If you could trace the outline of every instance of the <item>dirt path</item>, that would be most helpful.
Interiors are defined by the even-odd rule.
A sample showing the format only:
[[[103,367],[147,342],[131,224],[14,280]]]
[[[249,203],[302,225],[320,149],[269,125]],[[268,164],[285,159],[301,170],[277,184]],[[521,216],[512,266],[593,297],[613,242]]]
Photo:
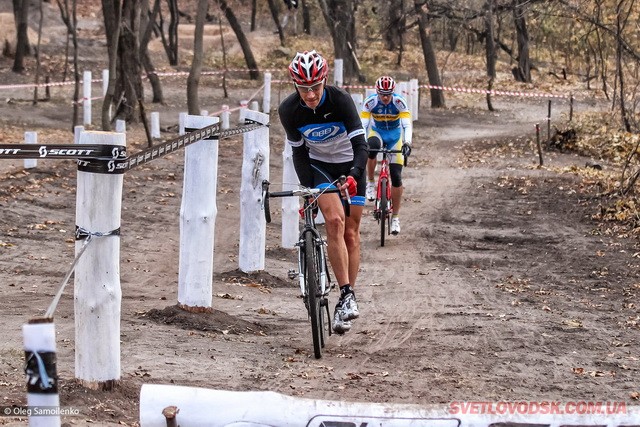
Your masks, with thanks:
[[[67,289],[56,314],[62,403],[81,408],[83,417],[71,419],[74,424],[136,424],[139,387],[145,383],[165,383],[231,390],[270,390],[294,396],[339,400],[432,404],[463,400],[545,400],[632,401],[640,390],[637,295],[638,271],[633,240],[591,234],[596,225],[589,219],[596,206],[582,204],[581,185],[574,175],[555,172],[568,165],[584,166],[585,159],[566,154],[545,153],[545,168],[536,168],[537,156],[522,134],[530,134],[542,104],[506,102],[493,114],[480,109],[452,108],[435,111],[424,108],[415,130],[416,148],[404,176],[406,185],[401,236],[389,238],[385,247],[379,247],[377,225],[368,211],[362,225],[362,266],[357,293],[362,316],[347,335],[330,337],[322,360],[313,359],[310,334],[296,284],[285,277],[294,260],[294,252],[280,248],[279,217],[268,228],[267,269],[251,278],[237,272],[237,192],[241,139],[222,140],[216,242],[213,315],[187,315],[176,310],[182,153],[171,155],[125,176],[121,277],[123,292],[122,319],[122,380],[119,389],[108,394],[87,390],[74,383],[73,289]],[[73,256],[75,173],[73,165],[45,162],[27,174],[14,164],[0,176],[0,268],[3,280],[1,310],[5,335],[0,347],[1,404],[25,404],[21,324],[46,310]],[[272,177],[280,177],[282,130],[276,120],[272,127]],[[13,421],[1,417],[0,424],[12,425]]]

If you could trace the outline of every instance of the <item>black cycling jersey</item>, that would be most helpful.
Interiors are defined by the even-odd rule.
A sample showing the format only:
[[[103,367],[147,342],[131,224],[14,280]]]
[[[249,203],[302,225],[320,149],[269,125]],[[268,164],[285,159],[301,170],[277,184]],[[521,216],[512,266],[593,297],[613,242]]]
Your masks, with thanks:
[[[297,92],[290,95],[280,104],[278,111],[280,120],[286,132],[287,142],[293,146],[294,167],[302,185],[309,187],[313,185],[313,176],[310,165],[314,161],[326,163],[342,163],[353,162],[349,174],[357,179],[361,177],[366,165],[368,149],[361,120],[354,102],[346,91],[333,86],[326,86],[320,102],[315,110],[306,106]]]

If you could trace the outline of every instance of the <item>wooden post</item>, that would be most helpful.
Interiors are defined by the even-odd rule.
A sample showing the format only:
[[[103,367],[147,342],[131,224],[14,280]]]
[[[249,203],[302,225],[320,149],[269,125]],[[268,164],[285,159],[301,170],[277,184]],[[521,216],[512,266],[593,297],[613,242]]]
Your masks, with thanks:
[[[548,102],[547,127],[547,141],[550,141],[551,139],[550,131],[551,127],[551,110],[552,102],[550,99]]]
[[[151,126],[151,137],[156,139],[161,137],[160,131],[160,127],[159,112],[151,112],[150,114]]]
[[[27,144],[37,144],[37,132],[29,131],[28,131],[24,133],[24,142]],[[24,167],[25,169],[29,169],[37,167],[38,162],[37,159],[25,159],[24,162]]]
[[[212,303],[213,258],[214,254],[215,223],[217,215],[217,200],[216,202],[219,139],[199,141],[185,148],[185,162],[182,201],[180,212],[180,238],[178,303],[181,308],[193,312],[204,312],[211,311]],[[184,122],[186,131],[196,130],[217,123],[220,119],[213,117],[186,115]]]
[[[267,114],[270,114],[271,108],[271,85],[272,77],[271,73],[264,73],[264,87],[263,100],[262,111]]]
[[[222,111],[220,116],[221,126],[221,130],[225,130],[230,128],[230,110],[228,105],[224,104],[223,106],[222,104]]]
[[[111,390],[120,378],[120,324],[121,304],[120,265],[120,236],[108,236],[99,238],[86,247],[76,266],[74,278],[75,337],[76,341],[75,362],[76,377],[87,387],[96,389]],[[77,178],[76,226],[90,233],[108,233],[119,230],[121,222],[121,209],[124,174],[108,174],[88,172],[78,170]],[[126,136],[122,133],[85,131],[80,134],[80,144],[104,144],[126,146]],[[83,248],[84,240],[76,240],[75,250],[77,255]]]
[[[569,118],[569,122],[571,122],[572,121],[574,105],[574,97],[572,93],[570,95],[570,105]]]
[[[410,87],[411,99],[411,110],[412,120],[417,122],[419,115],[419,84],[418,79],[411,79],[409,82]]]
[[[536,132],[536,138],[537,146],[539,157],[539,166],[543,166],[543,160],[541,144],[540,137],[540,127],[538,123],[535,124]]]
[[[266,225],[262,208],[262,181],[269,178],[269,130],[267,126],[269,122],[269,115],[251,110],[245,110],[246,118],[265,125],[265,126],[244,134],[243,139],[244,146],[243,153],[242,175],[240,190],[240,231],[239,254],[239,269],[246,273],[264,270],[265,266],[265,253]]]
[[[281,199],[282,201],[282,219],[281,230],[282,234],[281,241],[282,248],[294,248],[299,238],[299,217],[300,201],[299,197],[285,197]],[[282,185],[282,191],[289,191],[299,188],[299,181],[293,165],[292,152],[292,146],[285,141],[285,144],[282,156],[283,160]]]
[[[27,378],[27,405],[32,408],[37,407],[55,409],[59,407],[58,381],[56,361],[56,351],[55,326],[52,319],[33,319],[23,326],[23,335],[25,355],[25,371]],[[61,423],[59,415],[49,415],[47,416],[29,416],[29,427],[59,427]]]
[[[91,71],[84,71],[83,74],[83,125],[91,125],[92,121],[92,115],[91,92],[92,76]]]
[[[334,62],[334,85],[338,87],[342,87],[344,82],[343,77],[343,59],[336,58]]]

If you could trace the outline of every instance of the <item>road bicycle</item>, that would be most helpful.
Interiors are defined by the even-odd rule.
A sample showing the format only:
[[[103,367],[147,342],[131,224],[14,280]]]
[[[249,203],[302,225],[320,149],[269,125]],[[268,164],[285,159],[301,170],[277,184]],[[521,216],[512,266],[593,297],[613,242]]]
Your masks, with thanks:
[[[380,245],[384,247],[385,241],[385,237],[391,233],[391,223],[393,212],[393,207],[391,193],[391,182],[389,170],[389,159],[392,154],[401,154],[403,150],[390,150],[385,147],[375,150],[371,150],[382,154],[382,159],[380,163],[380,170],[377,182],[377,187],[376,198],[374,204],[373,216],[380,225]],[[406,155],[404,158],[404,167],[407,163]]]
[[[298,253],[298,271],[290,270],[288,275],[292,280],[297,277],[304,302],[311,324],[314,355],[316,359],[321,358],[325,342],[325,330],[331,336],[330,312],[328,298],[329,292],[336,286],[332,283],[329,271],[326,250],[326,243],[315,224],[315,211],[317,207],[316,198],[325,193],[341,193],[336,187],[320,189],[303,187],[295,190],[276,192],[269,192],[269,182],[265,179],[262,184],[263,202],[266,222],[271,223],[271,217],[269,199],[273,197],[289,197],[294,196],[303,197],[304,203],[300,213],[305,221],[297,243]],[[345,209],[345,214],[349,216],[349,198],[347,194],[343,202]],[[338,181],[343,182],[346,178],[342,176],[332,184],[335,185]]]

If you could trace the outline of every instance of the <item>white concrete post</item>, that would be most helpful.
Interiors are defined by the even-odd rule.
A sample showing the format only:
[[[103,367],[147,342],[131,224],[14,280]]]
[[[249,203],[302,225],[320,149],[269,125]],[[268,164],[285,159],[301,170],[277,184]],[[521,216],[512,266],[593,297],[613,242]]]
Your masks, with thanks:
[[[151,137],[154,138],[160,138],[161,136],[160,131],[160,127],[159,112],[151,112],[150,116],[151,126]]]
[[[343,77],[343,59],[340,59],[336,58],[334,62],[334,85],[340,87],[342,87],[344,82]]]
[[[240,231],[239,254],[239,269],[246,273],[264,270],[265,266],[265,255],[266,225],[262,208],[262,181],[269,178],[269,129],[266,125],[243,135],[243,153],[242,174],[240,190]],[[246,110],[246,118],[267,125],[269,122],[269,115],[251,110]]]
[[[363,107],[364,99],[362,94],[360,93],[352,93],[351,96],[352,100],[353,100],[358,112],[361,112]]]
[[[122,133],[126,133],[126,121],[121,119],[117,119],[115,125],[115,131],[118,132]]]
[[[80,138],[83,131],[84,133],[84,126],[78,125],[77,124],[74,128],[74,144],[79,144],[80,142]]]
[[[185,121],[188,114],[187,112],[180,112],[179,115],[179,135],[184,135],[185,133]]]
[[[86,125],[91,125],[92,121],[91,86],[92,76],[91,71],[84,71],[83,74],[83,124]]]
[[[217,214],[217,203],[216,198],[217,188],[219,139],[198,141],[185,148],[185,161],[182,202],[180,212],[180,240],[178,304],[189,311],[208,311],[212,306],[212,289],[215,225]],[[191,131],[213,125],[220,120],[216,117],[186,115],[184,122],[185,131]]]
[[[240,103],[239,115],[238,120],[238,124],[244,124],[244,122],[248,108],[249,101],[247,100],[241,100]]]
[[[411,108],[412,120],[414,121],[418,120],[419,116],[419,84],[418,79],[411,79],[409,83],[410,85],[411,101]]]
[[[410,101],[409,94],[410,96],[408,82],[398,82],[397,84],[396,91],[394,91],[404,97],[407,102],[408,105],[410,105]]]
[[[225,130],[230,128],[230,111],[229,106],[225,104],[226,105],[222,105],[222,110],[220,118],[221,122],[221,130]]]
[[[87,388],[99,388],[101,384],[120,379],[120,328],[121,306],[120,263],[120,236],[115,236],[96,237],[85,249],[83,256],[79,259],[74,273],[75,325],[75,370],[76,376]],[[108,233],[120,229],[123,182],[124,174],[108,174],[88,172],[78,170],[77,177],[76,225],[90,233]],[[122,133],[83,131],[80,136],[79,144],[102,144],[126,146],[126,136]],[[83,248],[86,240],[77,240],[75,245],[76,257]]]
[[[249,109],[253,111],[260,111],[259,109],[259,105],[258,101],[254,100],[252,101],[251,101]]]
[[[25,356],[25,370],[27,378],[27,405],[31,408],[49,408],[54,409],[59,407],[58,379],[56,365],[56,351],[55,326],[53,322],[48,319],[41,319],[44,320],[23,325],[23,336]],[[59,415],[49,415],[45,416],[29,415],[29,427],[58,427],[62,424]]]
[[[371,95],[376,94],[376,92],[375,88],[366,88],[365,90],[365,94],[364,98],[366,99],[367,98]]]
[[[102,72],[102,95],[105,96],[107,92],[109,83],[109,70],[107,69],[103,69]]]
[[[28,131],[24,133],[24,142],[27,144],[37,144],[37,132],[32,131]],[[29,169],[37,167],[37,159],[24,159],[24,167],[25,169]]]
[[[281,199],[282,203],[282,239],[281,244],[283,248],[294,248],[299,238],[299,221],[300,197],[285,197]],[[282,185],[282,191],[289,191],[299,188],[299,181],[293,165],[292,148],[285,140],[285,145],[282,156],[283,160]]]
[[[271,85],[272,77],[271,73],[264,73],[264,87],[263,100],[262,111],[267,114],[270,114],[271,108]]]

